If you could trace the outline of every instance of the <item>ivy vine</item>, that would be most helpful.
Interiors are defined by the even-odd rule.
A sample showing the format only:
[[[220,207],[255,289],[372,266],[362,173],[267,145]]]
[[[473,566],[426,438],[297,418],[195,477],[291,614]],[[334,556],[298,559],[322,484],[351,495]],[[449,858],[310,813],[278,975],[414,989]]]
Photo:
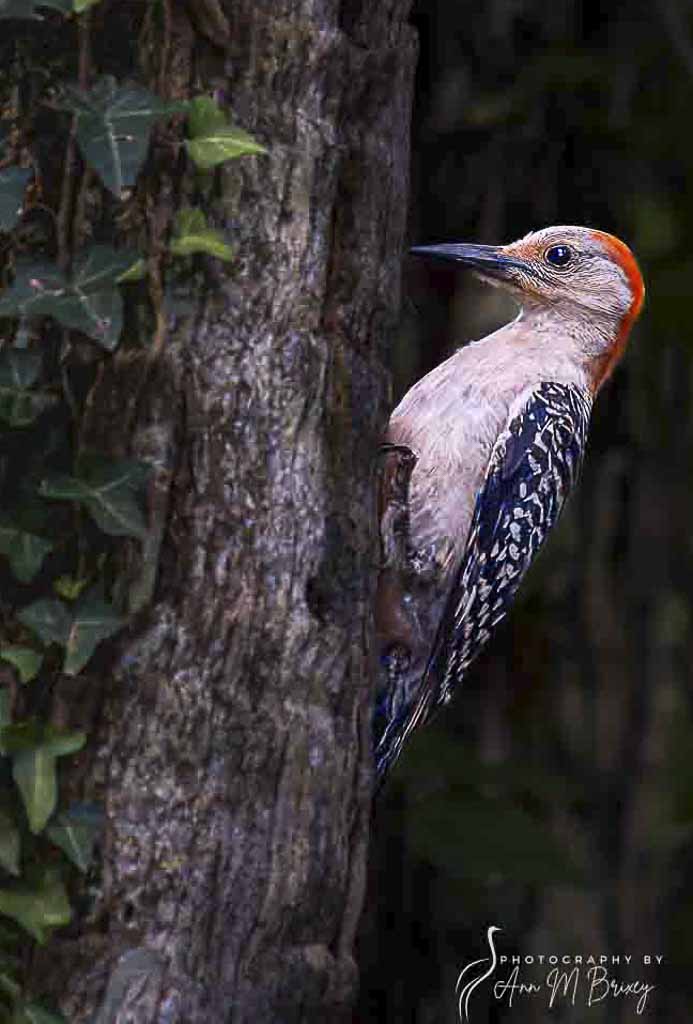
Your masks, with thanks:
[[[203,175],[229,159],[266,152],[252,137],[231,123],[227,113],[211,95],[172,101],[157,95],[141,83],[92,76],[80,53],[80,83],[56,82],[36,72],[26,34],[17,33],[14,101],[0,111],[0,506],[0,950],[0,1019],[19,1024],[56,1024],[65,1018],[28,991],[23,978],[27,939],[42,944],[72,919],[71,893],[76,891],[75,879],[90,872],[103,817],[98,806],[60,801],[57,764],[84,748],[88,736],[40,716],[57,679],[82,673],[100,644],[128,625],[127,613],[114,598],[113,556],[120,538],[142,543],[148,537],[143,495],[149,471],[144,463],[85,450],[80,424],[90,382],[123,339],[124,296],[145,305],[152,296],[140,283],[153,273],[152,253],[118,249],[102,237],[85,246],[78,233],[65,228],[73,209],[63,195],[48,194],[40,173],[40,111],[52,112],[63,131],[66,176],[76,148],[81,158],[80,175],[94,174],[110,203],[103,203],[113,225],[136,187],[157,126],[173,119],[180,133],[180,149]],[[227,262],[234,251],[224,233],[209,224],[203,208],[188,206],[178,210],[156,268],[159,289],[174,261],[204,256]],[[100,0],[0,0],[0,21],[77,20],[79,44],[86,48],[91,10]],[[36,215],[46,214],[51,230],[35,231]],[[149,344],[162,344],[160,318]]]

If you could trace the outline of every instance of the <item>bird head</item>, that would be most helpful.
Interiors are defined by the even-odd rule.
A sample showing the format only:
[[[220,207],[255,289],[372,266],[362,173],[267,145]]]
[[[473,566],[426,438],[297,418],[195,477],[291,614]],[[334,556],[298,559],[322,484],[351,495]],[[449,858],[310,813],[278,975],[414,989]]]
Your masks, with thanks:
[[[576,226],[552,226],[529,234],[517,241],[501,246],[455,243],[414,247],[413,254],[454,261],[472,268],[481,279],[510,291],[523,308],[553,309],[565,319],[595,327],[608,342],[612,351],[599,353],[604,364],[599,374],[599,384],[605,380],[622,351],[629,332],[642,307],[645,291],[641,273],[631,250],[618,238],[599,230]]]
[[[595,229],[573,226],[553,226],[529,234],[515,242],[502,246],[455,243],[413,247],[413,254],[449,260],[468,266],[490,283],[502,286],[514,293],[521,303],[574,304],[620,319],[627,313],[638,314],[644,297],[644,285],[637,263],[630,249],[616,237]]]

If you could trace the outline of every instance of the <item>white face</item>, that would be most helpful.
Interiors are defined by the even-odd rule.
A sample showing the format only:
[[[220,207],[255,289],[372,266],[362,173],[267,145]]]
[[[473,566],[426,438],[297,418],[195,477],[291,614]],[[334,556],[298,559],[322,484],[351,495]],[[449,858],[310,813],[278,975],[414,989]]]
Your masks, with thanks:
[[[518,241],[502,247],[503,254],[517,261],[515,265],[505,268],[502,281],[527,300],[543,304],[567,304],[585,308],[594,314],[618,321],[631,311],[635,299],[633,283],[628,277],[631,263],[639,277],[635,261],[626,246],[606,234],[581,227],[565,226],[547,228],[527,235]]]

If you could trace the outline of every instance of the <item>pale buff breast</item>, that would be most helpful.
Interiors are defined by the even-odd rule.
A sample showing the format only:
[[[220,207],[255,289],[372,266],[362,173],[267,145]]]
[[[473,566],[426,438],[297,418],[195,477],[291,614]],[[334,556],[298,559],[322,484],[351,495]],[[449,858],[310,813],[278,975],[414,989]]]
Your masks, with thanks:
[[[436,562],[449,570],[457,564],[465,544],[478,492],[482,486],[494,444],[513,416],[520,412],[532,391],[544,380],[587,386],[586,370],[572,338],[557,339],[553,330],[545,337],[540,323],[531,326],[520,318],[481,341],[466,346],[428,374],[407,393],[391,416],[386,440],[411,447],[418,458],[410,482],[410,526],[412,543],[417,550],[429,552]]]

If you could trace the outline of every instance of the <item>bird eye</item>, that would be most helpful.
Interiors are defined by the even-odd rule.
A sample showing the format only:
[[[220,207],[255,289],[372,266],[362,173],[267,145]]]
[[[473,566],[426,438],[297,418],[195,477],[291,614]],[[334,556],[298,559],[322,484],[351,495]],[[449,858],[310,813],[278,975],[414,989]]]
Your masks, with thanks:
[[[545,254],[545,260],[554,267],[563,268],[569,264],[573,256],[572,250],[567,245],[554,245],[547,250]]]

